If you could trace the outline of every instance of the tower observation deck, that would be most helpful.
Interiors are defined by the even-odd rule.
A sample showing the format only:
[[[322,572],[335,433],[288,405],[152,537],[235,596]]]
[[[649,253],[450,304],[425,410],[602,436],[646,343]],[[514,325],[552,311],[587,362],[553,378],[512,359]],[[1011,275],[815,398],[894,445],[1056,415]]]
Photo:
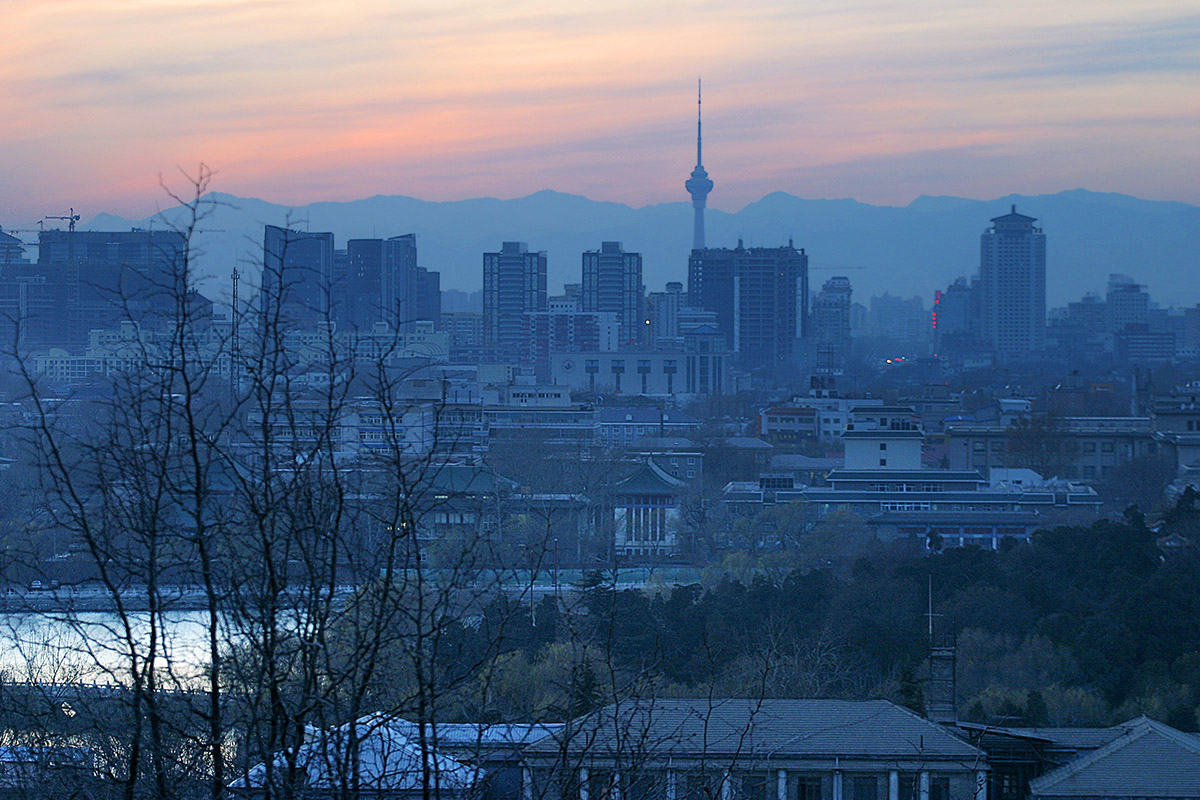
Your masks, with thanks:
[[[702,145],[701,86],[698,81],[697,151],[697,163],[689,179],[685,182],[685,187],[691,196],[694,210],[694,226],[693,249],[703,249],[705,245],[704,211],[706,206],[706,199],[714,185],[703,165],[702,154]]]

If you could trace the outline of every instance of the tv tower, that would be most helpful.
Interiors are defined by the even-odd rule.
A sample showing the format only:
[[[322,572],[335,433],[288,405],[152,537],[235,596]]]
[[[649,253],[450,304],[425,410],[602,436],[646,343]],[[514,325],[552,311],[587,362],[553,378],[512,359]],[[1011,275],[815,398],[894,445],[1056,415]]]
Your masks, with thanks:
[[[684,186],[691,195],[694,212],[694,226],[693,249],[701,249],[705,248],[704,210],[706,206],[706,199],[714,184],[709,178],[702,162],[702,142],[701,127],[702,123],[701,108],[701,84],[698,78],[697,152],[697,164]]]

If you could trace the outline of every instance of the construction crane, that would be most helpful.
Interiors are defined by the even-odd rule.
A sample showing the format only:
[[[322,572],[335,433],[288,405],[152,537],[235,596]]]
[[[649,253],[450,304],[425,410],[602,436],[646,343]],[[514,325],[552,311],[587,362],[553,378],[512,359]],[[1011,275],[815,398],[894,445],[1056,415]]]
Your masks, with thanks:
[[[809,269],[812,271],[817,270],[826,271],[859,270],[867,269],[868,268],[865,266],[828,265],[824,264],[818,265],[810,265]]]
[[[73,207],[68,210],[68,215],[48,215],[43,217],[41,221],[50,220],[63,220],[68,221],[68,231],[73,233],[75,230],[75,223],[81,219],[79,215],[75,214]]]

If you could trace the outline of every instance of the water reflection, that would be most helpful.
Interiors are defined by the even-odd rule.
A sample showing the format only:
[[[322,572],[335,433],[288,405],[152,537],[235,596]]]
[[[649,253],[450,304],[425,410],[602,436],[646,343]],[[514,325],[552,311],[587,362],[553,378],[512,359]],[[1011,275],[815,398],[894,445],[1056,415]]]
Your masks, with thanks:
[[[149,612],[131,612],[123,618],[112,612],[78,612],[67,614],[25,612],[0,614],[0,673],[5,681],[52,683],[87,682],[129,684],[131,653],[141,660],[149,654],[152,634],[157,637],[156,664],[160,672],[169,672],[181,686],[193,686],[203,676],[208,662],[208,617],[205,611],[172,611],[161,614],[157,631],[152,631]]]

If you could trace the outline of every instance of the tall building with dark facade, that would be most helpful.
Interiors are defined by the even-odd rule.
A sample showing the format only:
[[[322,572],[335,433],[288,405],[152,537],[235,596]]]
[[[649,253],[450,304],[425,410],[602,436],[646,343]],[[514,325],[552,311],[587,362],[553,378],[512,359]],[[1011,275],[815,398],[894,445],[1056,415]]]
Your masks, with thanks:
[[[981,235],[980,285],[981,293],[981,319],[985,340],[1001,358],[1021,357],[1042,351],[1045,345],[1046,305],[1046,241],[1042,229],[1033,226],[1037,219],[1016,213],[1014,204],[1010,213],[991,220],[992,226]]]
[[[503,242],[500,251],[483,254],[483,309],[485,345],[499,355],[517,357],[522,350],[523,339],[522,335],[523,313],[547,311],[547,257],[545,252],[531,252],[524,242]]]
[[[410,331],[418,321],[430,321],[439,324],[441,311],[440,274],[418,265],[416,237],[413,233],[386,239],[355,239],[347,242],[342,308],[340,316],[347,327],[362,330],[369,329],[375,322],[386,322],[393,330]]]
[[[642,278],[642,258],[640,254],[624,251],[620,242],[603,242],[599,250],[583,252],[582,268],[581,311],[616,314],[619,341],[622,346],[636,344],[645,338],[643,315],[644,289]]]
[[[150,323],[152,313],[169,309],[176,294],[185,292],[183,268],[186,251],[186,237],[174,230],[135,230],[118,232],[61,230],[42,231],[39,235],[39,254],[34,282],[56,288],[45,290],[62,304],[56,311],[56,323],[61,330],[53,336],[65,344],[85,345],[90,330],[112,326],[131,313],[140,321]],[[35,292],[41,296],[46,293],[39,287]]]
[[[803,249],[797,249],[792,245],[776,248],[745,248],[739,240],[737,249],[709,248],[693,250],[689,263],[688,286],[688,304],[715,312],[719,329],[744,366],[778,366],[790,363],[797,351],[797,339],[808,335],[808,259]]]
[[[265,322],[270,323],[277,321],[289,326],[308,327],[326,319],[330,312],[333,291],[334,235],[328,232],[312,233],[269,225],[264,230],[263,260],[259,299],[259,310]]]

